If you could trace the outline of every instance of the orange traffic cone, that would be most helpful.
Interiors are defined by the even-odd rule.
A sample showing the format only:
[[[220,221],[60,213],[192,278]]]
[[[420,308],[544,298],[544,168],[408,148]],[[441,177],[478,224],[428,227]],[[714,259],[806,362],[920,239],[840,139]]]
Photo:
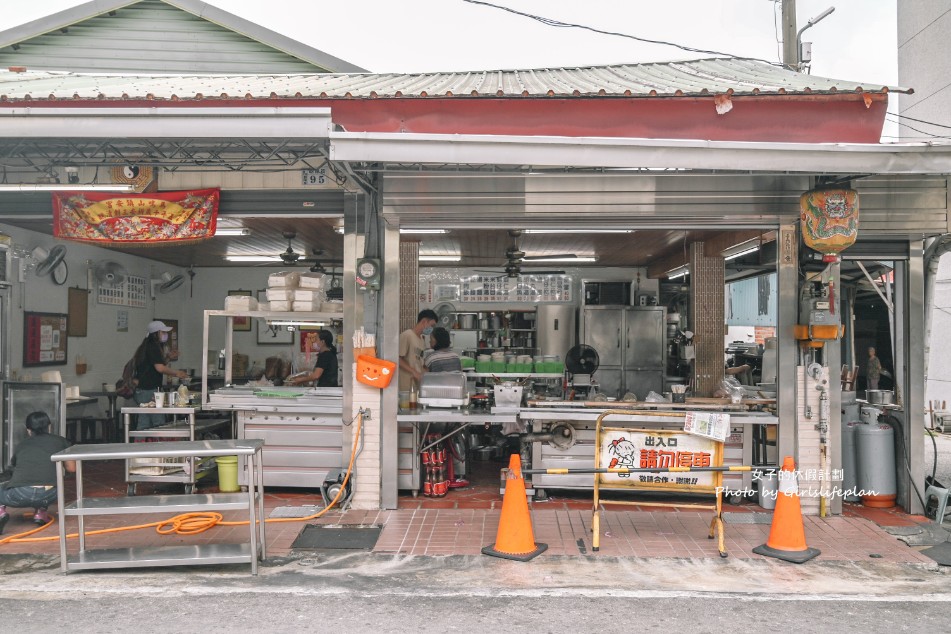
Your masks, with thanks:
[[[766,543],[753,549],[754,553],[796,563],[803,563],[819,555],[820,551],[806,545],[799,495],[795,472],[795,462],[791,456],[786,456],[779,477],[779,488],[769,536]]]
[[[510,462],[495,546],[485,546],[481,552],[487,555],[519,561],[527,561],[548,549],[547,544],[535,543],[526,494],[525,484],[521,472],[520,458],[518,454],[512,454]]]

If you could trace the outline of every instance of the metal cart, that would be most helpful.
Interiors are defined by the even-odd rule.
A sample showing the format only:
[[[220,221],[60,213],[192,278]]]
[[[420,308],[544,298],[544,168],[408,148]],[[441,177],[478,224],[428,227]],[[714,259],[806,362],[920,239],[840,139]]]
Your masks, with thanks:
[[[231,424],[231,419],[196,419],[196,409],[188,407],[122,407],[122,412],[125,434],[125,443],[130,443],[137,439],[166,439],[173,438],[189,441],[199,440],[212,431]],[[137,482],[182,482],[185,486],[185,493],[190,494],[195,491],[198,481],[210,473],[216,466],[213,457],[199,458],[191,457],[163,458],[139,458],[126,460],[126,473],[127,495],[134,496]],[[131,430],[131,418],[132,414],[165,414],[173,416],[173,420],[166,424],[139,431]]]

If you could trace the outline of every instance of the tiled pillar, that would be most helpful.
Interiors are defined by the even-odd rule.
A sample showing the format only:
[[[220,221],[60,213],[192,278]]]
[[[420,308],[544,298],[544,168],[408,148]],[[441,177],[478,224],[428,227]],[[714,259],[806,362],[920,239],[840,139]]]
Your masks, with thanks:
[[[724,297],[725,287],[724,260],[719,255],[708,257],[704,255],[704,242],[695,242],[690,245],[690,288],[695,349],[694,384],[694,393],[698,396],[711,396],[724,376],[724,343],[726,334]]]

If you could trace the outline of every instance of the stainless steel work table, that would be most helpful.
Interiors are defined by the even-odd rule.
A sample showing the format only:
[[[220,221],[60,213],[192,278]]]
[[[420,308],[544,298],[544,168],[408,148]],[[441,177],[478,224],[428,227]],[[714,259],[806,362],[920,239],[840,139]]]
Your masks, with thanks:
[[[219,440],[87,445],[75,445],[51,457],[56,466],[59,510],[62,517],[59,525],[61,568],[64,573],[74,570],[238,563],[251,563],[251,574],[257,574],[258,559],[266,559],[266,550],[261,455],[263,440]],[[170,495],[106,498],[83,498],[83,462],[89,460],[127,460],[135,458],[206,458],[233,455],[246,457],[249,475],[249,485],[246,493]],[[182,512],[247,510],[249,525],[249,542],[242,544],[222,544],[86,550],[84,516],[91,515],[162,513],[176,515]],[[66,461],[76,461],[76,502],[65,504],[64,469]],[[78,519],[79,551],[76,557],[67,557],[66,516],[74,516]]]

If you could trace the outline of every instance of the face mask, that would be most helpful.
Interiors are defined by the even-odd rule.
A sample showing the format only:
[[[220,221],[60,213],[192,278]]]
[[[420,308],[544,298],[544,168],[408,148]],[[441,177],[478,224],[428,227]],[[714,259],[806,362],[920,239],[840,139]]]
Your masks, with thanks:
[[[425,328],[422,332],[423,335],[428,336],[433,332],[433,327],[432,326]]]
[[[168,341],[169,337],[168,333],[166,332],[160,332],[159,337],[160,342],[164,343]]]

